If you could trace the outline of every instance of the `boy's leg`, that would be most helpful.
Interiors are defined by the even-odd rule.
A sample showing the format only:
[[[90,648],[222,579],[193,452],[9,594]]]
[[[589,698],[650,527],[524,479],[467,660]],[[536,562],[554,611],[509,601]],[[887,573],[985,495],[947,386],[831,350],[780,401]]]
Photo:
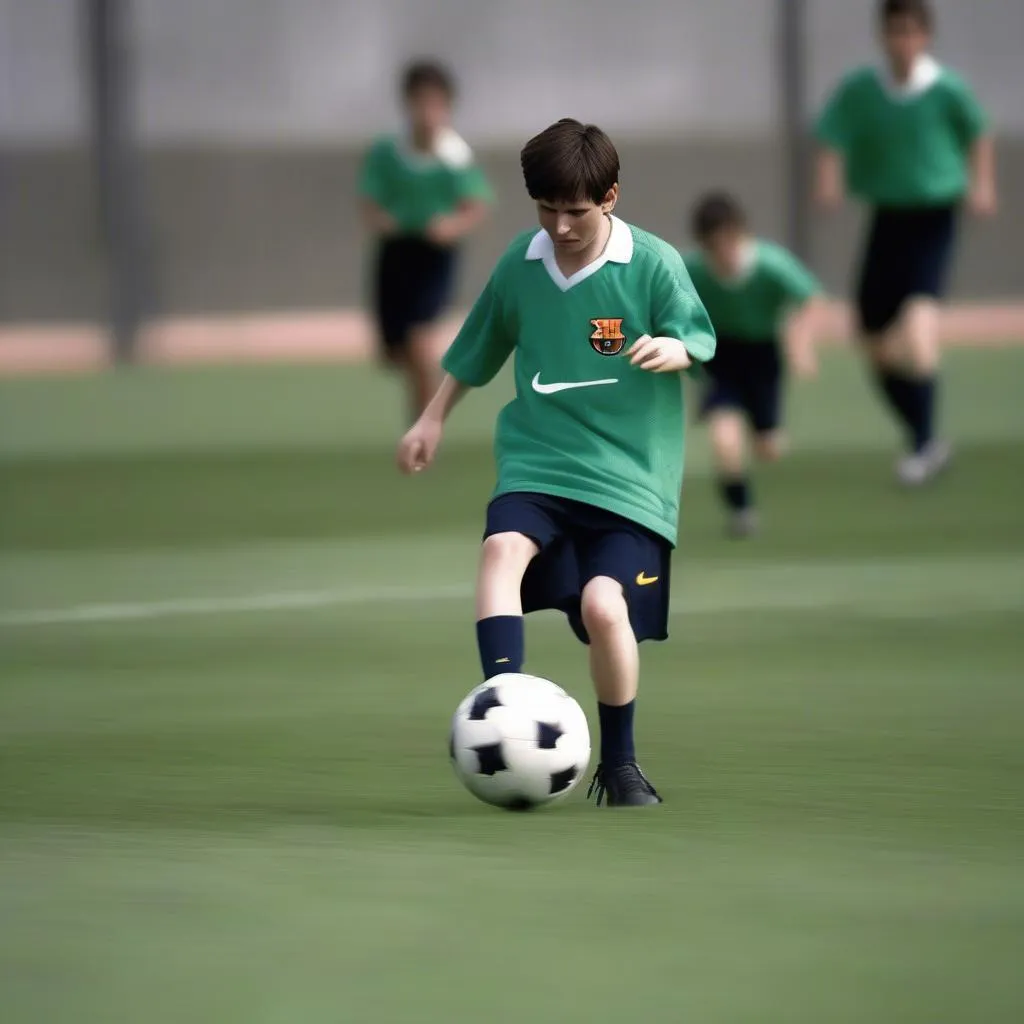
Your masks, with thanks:
[[[521,672],[524,660],[524,578],[531,563],[542,549],[557,550],[554,544],[561,532],[555,502],[542,495],[526,493],[508,493],[493,499],[488,506],[485,533],[479,565],[476,595],[477,638],[484,679],[500,674]],[[531,591],[527,596],[528,602],[537,598]],[[542,602],[527,609],[548,606]]]
[[[501,532],[488,535],[482,544],[477,583],[476,610],[478,619],[501,615],[522,615],[521,585],[526,569],[539,550],[537,543],[530,537],[518,532]]]
[[[907,398],[910,453],[899,462],[897,472],[902,482],[912,485],[922,483],[944,468],[952,453],[948,443],[935,439],[935,413],[940,357],[939,332],[939,305],[936,299],[923,295],[909,301],[901,318],[903,363]]]
[[[899,424],[908,437],[912,437],[913,401],[899,337],[894,331],[880,331],[864,334],[863,339],[863,349],[880,393]]]
[[[586,581],[581,591],[580,616],[590,647],[590,669],[597,699],[600,728],[600,761],[594,783],[600,802],[605,795],[610,806],[637,806],[661,803],[661,798],[637,766],[633,726],[639,677],[638,641],[647,638],[663,639],[667,634],[669,580],[671,563],[668,543],[620,517],[599,511],[576,543],[582,579]]]
[[[589,657],[592,680],[597,698],[601,730],[601,764],[615,765],[636,760],[633,734],[633,717],[639,679],[639,649],[630,619],[622,584],[606,575],[589,580],[583,590],[581,600],[581,617],[590,639]]]
[[[879,340],[873,340],[867,350],[878,384],[903,425],[909,451],[897,464],[897,474],[903,483],[910,485],[923,483],[946,465],[950,455],[949,445],[936,440],[934,429],[937,376],[940,354],[938,331],[939,306],[935,299],[923,295],[907,301],[896,324]]]
[[[932,210],[894,211],[875,219],[882,221],[881,242],[869,248],[858,299],[862,325],[867,335],[868,351],[878,385],[906,432],[909,454],[898,462],[897,471],[902,483],[921,484],[943,468],[949,457],[949,446],[934,439],[936,380],[939,362],[938,299],[943,293],[955,231],[955,210],[941,208]]]
[[[929,296],[912,297],[906,304],[901,319],[903,342],[903,353],[906,369],[913,375],[919,378],[933,377],[938,371],[940,360],[939,329],[940,307],[937,300]]]
[[[504,673],[518,673],[522,669],[525,648],[521,585],[526,569],[539,550],[538,545],[529,537],[517,532],[503,532],[487,536],[482,545],[476,592],[476,631],[482,670],[485,679]]]
[[[720,497],[730,514],[730,531],[738,536],[751,532],[747,526],[753,526],[753,502],[752,487],[746,467],[746,424],[744,415],[738,407],[722,404],[708,414],[708,425]]]
[[[750,346],[729,338],[722,338],[714,360],[708,367],[709,377],[701,401],[701,416],[708,425],[719,495],[729,513],[731,533],[740,534],[751,531],[740,528],[748,520],[752,520],[751,488],[746,469],[746,425],[744,415],[745,362],[750,354]]]
[[[786,438],[782,427],[784,374],[780,347],[776,345],[760,345],[755,353],[745,399],[745,407],[753,433],[753,451],[760,461],[777,462],[785,452]]]
[[[907,292],[908,263],[912,255],[908,245],[908,220],[905,212],[888,210],[875,212],[870,228],[862,264],[856,299],[862,346],[880,395],[905,433],[913,435],[914,401],[904,362],[901,337],[897,327]]]

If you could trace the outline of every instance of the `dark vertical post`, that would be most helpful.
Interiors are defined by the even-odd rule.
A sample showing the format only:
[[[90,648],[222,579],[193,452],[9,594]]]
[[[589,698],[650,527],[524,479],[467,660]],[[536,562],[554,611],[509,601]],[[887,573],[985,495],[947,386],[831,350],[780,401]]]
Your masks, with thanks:
[[[90,104],[96,197],[101,239],[106,254],[109,291],[109,321],[114,359],[118,364],[131,363],[147,307],[151,283],[140,184],[140,169],[136,150],[133,114],[133,84],[129,24],[130,0],[81,0],[87,88]]]
[[[777,0],[777,51],[781,130],[784,149],[786,236],[787,245],[803,259],[809,258],[809,149],[805,122],[806,108],[806,0]]]

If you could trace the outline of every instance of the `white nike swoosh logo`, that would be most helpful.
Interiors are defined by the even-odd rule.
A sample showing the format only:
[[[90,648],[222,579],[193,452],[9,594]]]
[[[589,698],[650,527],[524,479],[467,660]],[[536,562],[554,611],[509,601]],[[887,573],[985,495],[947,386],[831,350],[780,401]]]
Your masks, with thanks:
[[[618,378],[612,378],[572,382],[559,382],[544,384],[540,383],[540,373],[538,372],[532,380],[532,386],[535,391],[541,394],[552,394],[567,390],[613,384],[618,383]]]

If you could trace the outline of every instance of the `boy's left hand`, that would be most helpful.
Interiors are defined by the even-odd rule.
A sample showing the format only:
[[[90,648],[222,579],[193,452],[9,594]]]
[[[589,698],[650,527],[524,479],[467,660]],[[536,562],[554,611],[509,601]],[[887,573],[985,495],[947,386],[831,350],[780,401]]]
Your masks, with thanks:
[[[643,335],[627,351],[631,364],[645,370],[653,372],[679,372],[692,366],[692,360],[681,339]]]

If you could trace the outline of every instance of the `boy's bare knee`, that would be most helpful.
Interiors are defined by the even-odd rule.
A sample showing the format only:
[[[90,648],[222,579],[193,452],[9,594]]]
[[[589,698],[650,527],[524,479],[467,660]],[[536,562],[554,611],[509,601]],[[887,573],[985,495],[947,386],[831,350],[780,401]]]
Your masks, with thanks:
[[[723,409],[712,414],[709,420],[710,435],[715,459],[719,469],[728,472],[740,472],[743,466],[745,442],[745,426],[742,417],[737,411]]]
[[[927,297],[918,297],[908,303],[902,318],[902,323],[908,367],[912,372],[919,374],[931,374],[936,370],[940,359],[939,328],[939,306],[935,300]]]
[[[523,534],[514,532],[506,532],[489,535],[483,542],[483,562],[490,567],[516,566],[528,563],[537,551],[537,545],[533,540]]]
[[[628,608],[622,586],[619,582],[609,577],[595,577],[586,584],[581,595],[581,615],[588,634],[599,635],[620,627],[624,622],[628,622]]]

